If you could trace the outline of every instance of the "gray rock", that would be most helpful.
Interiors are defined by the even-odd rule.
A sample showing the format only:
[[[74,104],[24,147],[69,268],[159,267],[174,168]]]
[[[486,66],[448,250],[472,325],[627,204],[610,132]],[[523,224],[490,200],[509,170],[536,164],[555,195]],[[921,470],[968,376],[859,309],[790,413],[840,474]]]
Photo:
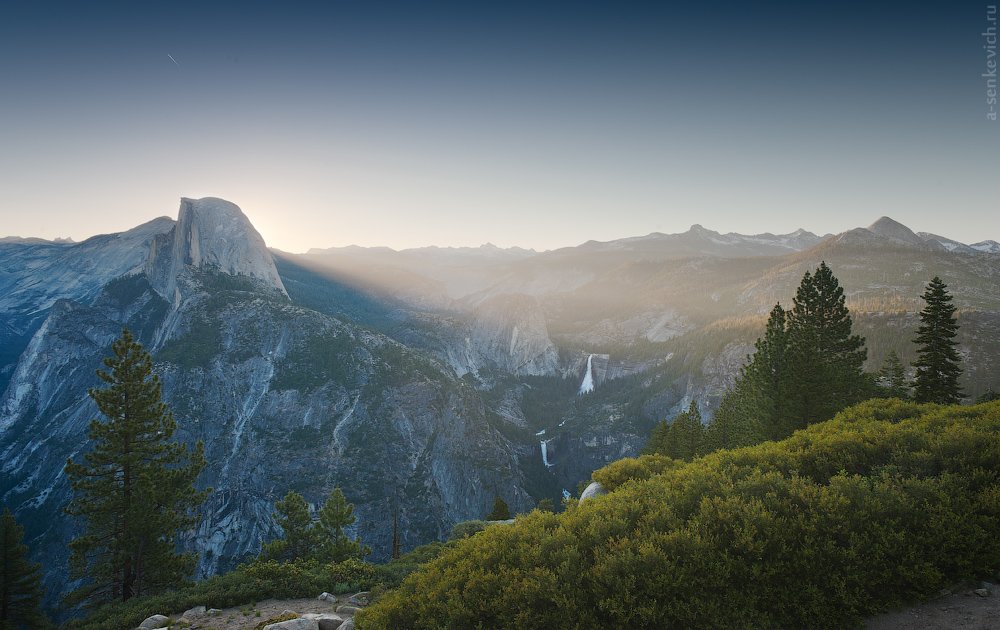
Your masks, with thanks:
[[[990,591],[988,589],[984,588],[978,588],[980,589],[975,589],[974,593],[979,596],[982,597],[987,597],[990,595]]]
[[[210,616],[216,616],[221,615],[223,611],[219,609],[213,608],[206,610],[206,614]]]
[[[325,601],[332,604],[337,602],[337,597],[329,592],[324,592],[317,597],[318,600]]]
[[[264,626],[264,630],[319,630],[319,625],[316,619],[297,618],[290,620],[275,623]]]
[[[341,605],[336,608],[335,612],[340,614],[353,615],[357,613],[361,608],[357,606],[345,605]]]
[[[184,612],[183,617],[189,619],[191,619],[200,616],[205,615],[207,611],[205,606],[196,606]]]
[[[598,482],[594,481],[589,484],[581,495],[579,501],[581,504],[586,500],[594,498],[606,494],[606,492],[602,485]]]
[[[354,594],[349,598],[347,603],[351,605],[358,606],[367,606],[370,602],[370,592],[366,591],[362,591]]]
[[[348,618],[339,628],[338,630],[354,630],[354,623],[353,618]]]
[[[167,627],[171,620],[166,616],[157,614],[149,617],[142,622],[139,626],[140,630],[153,630]]]
[[[308,613],[302,615],[302,618],[316,620],[319,626],[319,630],[337,630],[343,624],[344,620],[341,616],[331,613]]]

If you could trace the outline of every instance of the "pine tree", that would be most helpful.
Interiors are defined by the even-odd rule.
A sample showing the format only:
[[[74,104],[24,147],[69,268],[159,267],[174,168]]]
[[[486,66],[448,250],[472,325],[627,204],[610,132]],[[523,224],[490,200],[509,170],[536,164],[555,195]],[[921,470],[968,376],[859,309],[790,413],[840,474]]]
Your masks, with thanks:
[[[705,431],[696,401],[692,401],[687,410],[677,415],[669,425],[665,421],[657,427],[643,452],[647,454],[656,453],[666,455],[675,459],[690,460],[701,451]]]
[[[275,504],[275,522],[282,529],[283,537],[265,544],[260,555],[265,559],[285,562],[307,558],[313,554],[321,542],[313,525],[309,507],[303,496],[294,491],[289,491],[284,498]]]
[[[716,450],[737,448],[757,444],[768,438],[763,425],[759,420],[757,408],[749,391],[749,386],[744,380],[738,380],[733,389],[724,395],[714,416],[707,426],[700,454],[706,454]]]
[[[985,391],[976,398],[976,403],[979,404],[1000,400],[1000,393],[991,386],[989,386]]]
[[[886,358],[882,367],[879,373],[877,383],[883,394],[889,398],[897,398],[907,400],[910,396],[910,388],[906,378],[904,365],[895,351],[890,351]]]
[[[41,583],[41,565],[30,562],[27,557],[28,549],[23,543],[23,529],[16,521],[9,509],[5,508],[0,518],[0,629],[4,630],[22,628],[32,630],[50,627],[49,622],[40,610],[43,589]]]
[[[789,377],[787,393],[789,405],[785,431],[790,432],[814,422],[828,419],[844,408],[865,398],[869,391],[869,383],[861,369],[867,356],[863,337],[852,334],[852,319],[846,306],[844,292],[829,267],[823,261],[813,274],[806,272],[794,298],[794,307],[788,314],[787,372]]]
[[[294,491],[289,491],[284,498],[275,504],[275,520],[283,532],[283,537],[265,544],[260,555],[263,559],[284,562],[299,560],[325,562],[338,562],[351,558],[362,558],[370,552],[369,548],[361,544],[360,540],[351,540],[343,529],[354,522],[353,505],[347,502],[340,488],[335,488],[317,514],[317,518],[313,520],[309,505],[301,495]]]
[[[511,516],[508,505],[500,496],[496,496],[495,498],[493,507],[491,512],[487,515],[486,520],[490,521],[509,520]]]
[[[742,371],[740,378],[745,409],[755,421],[760,430],[753,430],[775,440],[787,435],[787,416],[790,374],[788,363],[788,314],[778,302],[770,313],[764,335],[755,342],[755,353]]]
[[[355,522],[354,506],[347,502],[340,488],[334,488],[327,500],[319,511],[319,519],[315,526],[317,530],[317,534],[321,542],[318,550],[319,558],[325,562],[339,562],[351,558],[361,559],[371,551],[358,540],[350,539],[343,529]]]
[[[931,402],[943,404],[956,404],[962,399],[962,391],[958,381],[962,372],[960,356],[955,348],[958,325],[954,315],[956,308],[952,303],[952,296],[946,291],[947,287],[939,277],[933,277],[922,296],[926,304],[920,315],[921,322],[914,341],[918,346],[918,358],[914,365],[916,372],[914,384],[914,397],[917,402]]]
[[[195,570],[196,555],[177,553],[177,534],[193,527],[198,520],[194,512],[203,502],[208,492],[195,490],[194,482],[206,463],[200,442],[190,454],[184,445],[171,441],[177,425],[162,399],[160,381],[152,372],[152,359],[126,328],[112,347],[113,355],[103,360],[108,371],[98,370],[97,374],[107,387],[88,391],[105,420],[92,420],[88,430],[93,449],[84,455],[82,464],[69,460],[65,469],[74,494],[65,512],[84,520],[85,532],[70,543],[70,576],[75,579],[83,578],[85,583],[71,594],[67,601],[92,606],[143,595],[178,585]]]

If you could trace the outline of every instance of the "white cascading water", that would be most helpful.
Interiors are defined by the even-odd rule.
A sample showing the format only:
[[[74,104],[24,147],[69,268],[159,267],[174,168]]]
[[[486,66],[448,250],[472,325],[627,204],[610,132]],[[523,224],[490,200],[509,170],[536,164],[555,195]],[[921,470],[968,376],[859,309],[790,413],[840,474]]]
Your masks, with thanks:
[[[579,395],[592,392],[594,389],[594,383],[592,367],[592,361],[594,354],[589,354],[586,373],[579,389]]]
[[[553,465],[548,461],[547,450],[547,442],[552,440],[542,440],[540,442],[542,458],[543,463],[546,467],[550,467]]]

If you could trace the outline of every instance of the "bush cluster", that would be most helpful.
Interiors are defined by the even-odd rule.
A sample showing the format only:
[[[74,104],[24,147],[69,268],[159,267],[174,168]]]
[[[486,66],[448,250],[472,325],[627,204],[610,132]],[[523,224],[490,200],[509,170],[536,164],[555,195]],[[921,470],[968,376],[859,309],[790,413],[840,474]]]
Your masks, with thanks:
[[[672,628],[847,627],[888,606],[921,598],[954,581],[986,575],[1000,566],[1000,402],[970,407],[919,405],[890,400],[865,402],[781,441],[712,454],[680,466],[655,457],[615,464],[594,475],[616,490],[557,515],[536,511],[507,527],[493,527],[455,543],[356,618],[359,628],[468,628],[485,627],[564,628],[635,627]]]

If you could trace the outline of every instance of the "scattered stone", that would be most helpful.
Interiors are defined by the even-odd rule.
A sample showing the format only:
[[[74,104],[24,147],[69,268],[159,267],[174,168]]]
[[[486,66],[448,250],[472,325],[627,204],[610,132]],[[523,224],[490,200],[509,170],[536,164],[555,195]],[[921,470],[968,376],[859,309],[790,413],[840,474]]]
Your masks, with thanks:
[[[278,622],[265,626],[263,630],[318,630],[318,623],[314,620],[299,618]]]
[[[366,591],[362,591],[364,592],[359,592],[353,595],[348,599],[348,603],[355,606],[367,606],[370,602],[370,592]]]
[[[353,615],[357,613],[361,608],[356,606],[346,605],[339,605],[335,610],[336,613],[342,614]]]
[[[978,588],[980,589],[975,589],[974,593],[979,596],[982,597],[987,597],[990,595],[990,591],[988,589],[984,588]]]
[[[140,630],[154,630],[167,627],[170,623],[170,619],[166,616],[158,614],[155,614],[144,620],[139,626]]]
[[[343,618],[338,615],[331,613],[309,613],[302,615],[302,618],[316,620],[320,630],[336,630],[341,627],[344,622]]]
[[[217,616],[222,614],[224,612],[220,609],[212,608],[206,611],[206,614],[210,616]]]
[[[319,595],[317,599],[328,602],[332,604],[337,602],[337,597],[332,594],[327,592],[323,592],[323,593]]]
[[[196,617],[201,616],[206,614],[207,610],[205,606],[197,606],[188,610],[183,613],[182,617],[189,619],[189,620]]]

